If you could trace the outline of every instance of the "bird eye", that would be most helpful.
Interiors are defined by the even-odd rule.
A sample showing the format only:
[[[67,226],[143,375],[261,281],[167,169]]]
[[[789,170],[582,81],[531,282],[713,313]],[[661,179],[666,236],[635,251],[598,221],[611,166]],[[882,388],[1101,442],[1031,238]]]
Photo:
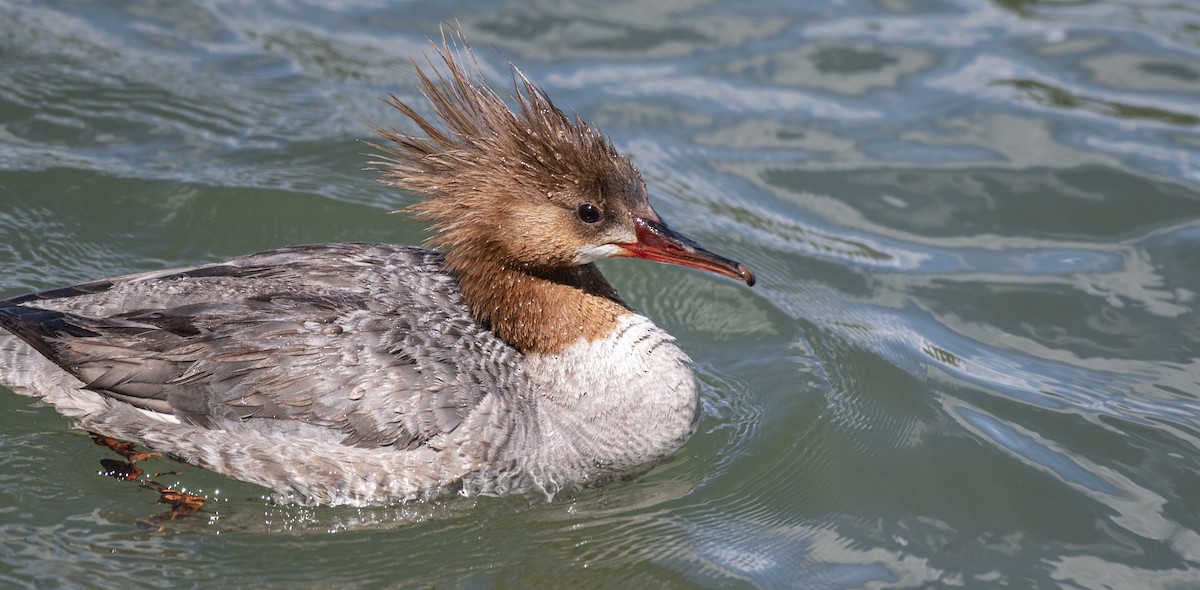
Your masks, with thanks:
[[[598,222],[602,219],[602,214],[599,208],[590,203],[585,203],[580,205],[577,211],[577,214],[580,220],[591,225]]]

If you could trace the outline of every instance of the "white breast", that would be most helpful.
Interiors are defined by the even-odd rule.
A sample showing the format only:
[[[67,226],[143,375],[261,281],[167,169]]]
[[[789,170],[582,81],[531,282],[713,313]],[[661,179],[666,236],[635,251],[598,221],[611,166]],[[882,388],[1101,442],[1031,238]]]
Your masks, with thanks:
[[[674,338],[642,316],[632,313],[624,316],[610,337],[591,342],[581,341],[558,355],[530,355],[527,359],[529,376],[537,383],[539,394],[537,402],[538,447],[527,468],[549,495],[573,481],[584,481],[624,471],[671,455],[694,433],[699,404],[689,358],[674,343]]]

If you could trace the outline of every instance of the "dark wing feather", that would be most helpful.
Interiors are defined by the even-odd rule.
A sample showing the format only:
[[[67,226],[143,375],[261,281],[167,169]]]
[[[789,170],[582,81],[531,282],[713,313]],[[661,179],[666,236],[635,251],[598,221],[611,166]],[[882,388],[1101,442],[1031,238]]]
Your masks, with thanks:
[[[412,447],[435,443],[438,436],[454,431],[484,397],[521,378],[520,355],[477,324],[457,296],[453,281],[440,270],[436,253],[412,248],[344,244],[286,249],[238,259],[222,264],[122,278],[35,294],[0,304],[0,323],[95,391],[141,408],[171,414],[191,423],[216,428],[230,421],[260,421],[260,426],[331,438],[346,445]]]

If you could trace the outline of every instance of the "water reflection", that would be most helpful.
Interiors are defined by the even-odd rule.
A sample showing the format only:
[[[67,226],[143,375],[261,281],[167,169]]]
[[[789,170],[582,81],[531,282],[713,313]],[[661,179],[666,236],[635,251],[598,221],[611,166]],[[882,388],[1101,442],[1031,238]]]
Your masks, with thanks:
[[[927,51],[886,48],[865,44],[846,44],[825,42],[779,52],[758,54],[750,58],[733,60],[724,68],[732,74],[751,77],[761,83],[773,86],[797,86],[829,91],[847,95],[859,95],[878,88],[895,88],[901,79],[929,68],[934,63],[933,54]]]

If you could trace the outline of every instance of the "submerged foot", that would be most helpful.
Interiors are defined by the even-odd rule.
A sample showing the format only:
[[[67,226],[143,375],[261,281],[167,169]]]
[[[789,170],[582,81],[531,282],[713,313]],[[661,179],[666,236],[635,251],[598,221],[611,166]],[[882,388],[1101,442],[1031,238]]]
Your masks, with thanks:
[[[142,477],[147,472],[138,466],[136,462],[162,455],[158,452],[138,452],[133,443],[118,440],[94,433],[90,433],[95,443],[108,448],[125,459],[124,461],[106,458],[100,460],[104,475],[125,481],[138,482],[140,487],[156,491],[160,496],[158,502],[170,506],[169,511],[153,516],[145,521],[138,521],[139,528],[157,531],[165,530],[162,522],[187,517],[198,512],[206,501],[205,497],[173,489],[152,479]],[[156,472],[149,477],[156,477],[166,474],[179,474],[171,470],[170,472]]]
[[[144,470],[135,465],[138,461],[161,455],[157,452],[137,452],[133,443],[118,440],[91,432],[92,440],[98,445],[105,446],[125,459],[125,462],[112,459],[101,459],[100,463],[104,469],[104,475],[127,481],[138,481]]]

